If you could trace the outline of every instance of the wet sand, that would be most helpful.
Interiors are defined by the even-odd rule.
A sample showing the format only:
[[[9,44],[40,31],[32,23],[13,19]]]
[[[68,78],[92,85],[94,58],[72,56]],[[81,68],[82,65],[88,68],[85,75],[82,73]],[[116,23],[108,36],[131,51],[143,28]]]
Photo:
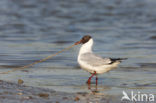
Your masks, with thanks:
[[[27,86],[10,82],[8,82],[0,80],[0,103],[114,103],[118,102],[119,103],[119,101],[115,100],[115,97],[113,97],[106,95],[102,95],[99,93],[95,91],[88,93],[83,92],[85,93],[80,92],[78,93],[74,93],[58,92],[51,89],[46,89],[35,87]]]

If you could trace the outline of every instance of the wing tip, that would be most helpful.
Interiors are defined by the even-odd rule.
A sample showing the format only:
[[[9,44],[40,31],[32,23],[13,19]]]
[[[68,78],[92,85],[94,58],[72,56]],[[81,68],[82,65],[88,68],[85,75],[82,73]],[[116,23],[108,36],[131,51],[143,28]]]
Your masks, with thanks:
[[[111,63],[109,64],[111,64],[118,61],[121,62],[124,60],[127,60],[129,58],[109,58],[111,59]]]

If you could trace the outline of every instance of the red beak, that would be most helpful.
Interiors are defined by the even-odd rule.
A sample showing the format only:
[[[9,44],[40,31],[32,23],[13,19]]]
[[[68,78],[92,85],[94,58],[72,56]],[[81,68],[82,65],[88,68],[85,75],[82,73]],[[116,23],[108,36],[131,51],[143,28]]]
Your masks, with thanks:
[[[76,42],[75,41],[75,45],[81,44],[81,40]]]

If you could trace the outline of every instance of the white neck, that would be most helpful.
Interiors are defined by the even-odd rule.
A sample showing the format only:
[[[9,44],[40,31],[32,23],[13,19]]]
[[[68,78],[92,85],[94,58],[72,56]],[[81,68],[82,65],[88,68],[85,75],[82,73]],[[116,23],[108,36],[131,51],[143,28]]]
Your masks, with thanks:
[[[92,52],[93,39],[91,38],[88,42],[82,45],[79,52],[79,55],[84,53],[91,52]]]

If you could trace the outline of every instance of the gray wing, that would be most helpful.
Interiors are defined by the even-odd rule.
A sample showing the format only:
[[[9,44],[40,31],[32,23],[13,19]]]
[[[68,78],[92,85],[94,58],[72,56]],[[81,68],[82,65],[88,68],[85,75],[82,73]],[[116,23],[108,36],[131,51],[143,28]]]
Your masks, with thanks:
[[[95,66],[107,65],[112,63],[111,59],[109,58],[102,58],[92,53],[85,53],[81,55],[81,59],[82,61],[87,63],[88,64]]]

